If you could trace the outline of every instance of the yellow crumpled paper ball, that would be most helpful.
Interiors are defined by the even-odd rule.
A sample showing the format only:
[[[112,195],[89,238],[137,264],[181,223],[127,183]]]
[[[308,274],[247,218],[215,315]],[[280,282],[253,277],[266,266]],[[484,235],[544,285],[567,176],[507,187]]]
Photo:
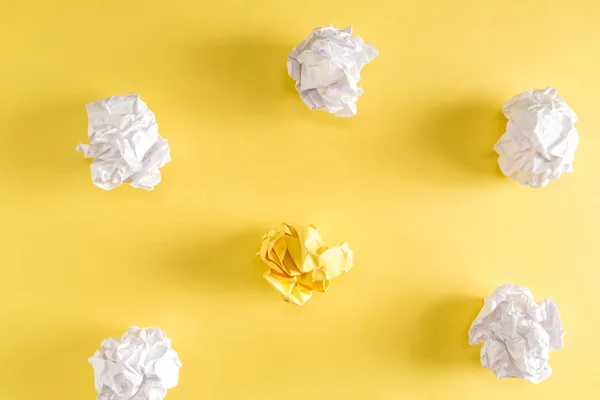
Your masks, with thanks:
[[[269,231],[263,236],[261,248],[259,254],[263,261],[269,266],[269,270],[264,274],[264,278],[283,296],[284,300],[301,306],[312,297],[313,291],[324,292],[329,288],[332,279],[350,270],[353,264],[352,257],[353,253],[346,242],[334,247],[327,247],[323,241],[317,229],[313,226],[309,225],[298,230],[284,222],[278,229]]]

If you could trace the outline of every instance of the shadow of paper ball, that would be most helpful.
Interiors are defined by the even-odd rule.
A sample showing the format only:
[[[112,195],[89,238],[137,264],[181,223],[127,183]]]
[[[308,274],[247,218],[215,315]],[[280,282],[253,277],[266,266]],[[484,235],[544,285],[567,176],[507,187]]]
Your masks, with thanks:
[[[37,102],[20,106],[16,105],[12,110],[8,110],[0,122],[4,128],[3,143],[0,149],[0,168],[11,171],[9,184],[15,185],[15,189],[24,188],[51,188],[69,186],[75,182],[90,181],[89,161],[74,149],[80,143],[87,143],[87,117],[85,105],[94,99],[90,97],[62,98],[58,96],[45,102]]]
[[[412,336],[413,340],[410,353],[410,358],[413,363],[427,367],[440,368],[446,368],[450,366],[468,365],[474,367],[479,366],[479,346],[469,346],[468,341],[468,330],[483,305],[483,300],[479,298],[461,297],[449,297],[437,301],[427,309],[420,320],[416,322]]]
[[[70,399],[95,398],[94,377],[93,367],[86,362],[100,346],[101,342],[112,330],[95,322],[91,323],[87,319],[79,321],[79,326],[67,329],[63,326],[73,323],[73,319],[64,319],[60,316],[50,321],[31,323],[27,322],[20,327],[21,333],[15,333],[19,338],[4,354],[5,361],[11,366],[8,375],[2,373],[7,383],[5,387],[11,390],[14,383],[30,381],[35,376],[36,385],[27,385],[15,388],[16,398],[47,398],[50,393],[59,394],[62,399]]]
[[[498,168],[497,155],[493,149],[495,143],[505,131],[506,125],[506,119],[501,112],[501,103],[472,100],[474,101],[453,102],[432,109],[422,126],[420,133],[422,142],[438,159],[437,167],[444,170],[451,169],[458,177],[466,175],[477,178],[495,178],[503,176]]]
[[[250,36],[242,37],[233,37],[217,38],[210,41],[189,43],[181,50],[185,55],[178,67],[186,85],[182,88],[182,95],[192,103],[200,103],[204,106],[217,111],[230,110],[233,118],[237,115],[250,113],[263,114],[276,114],[284,111],[289,104],[300,103],[294,110],[299,110],[302,103],[294,87],[294,82],[287,74],[287,57],[294,44],[277,42],[272,38]]]
[[[150,255],[155,269],[165,283],[181,289],[199,292],[205,291],[214,294],[237,296],[245,296],[251,294],[261,297],[273,296],[273,301],[278,301],[277,295],[269,286],[262,276],[266,269],[257,253],[260,248],[262,236],[265,232],[261,229],[250,229],[222,236],[188,235],[183,234],[160,245],[159,256]]]

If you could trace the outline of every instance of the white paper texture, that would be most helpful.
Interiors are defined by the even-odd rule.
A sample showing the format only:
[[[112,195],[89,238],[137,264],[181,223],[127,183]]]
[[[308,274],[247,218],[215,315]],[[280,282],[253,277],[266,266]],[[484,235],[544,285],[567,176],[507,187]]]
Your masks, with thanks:
[[[515,180],[521,184],[537,188],[545,187],[551,180],[559,179],[562,173],[571,172],[574,155],[579,139],[578,133],[574,125],[577,120],[576,114],[570,109],[562,98],[557,96],[556,89],[550,87],[543,89],[534,89],[513,97],[503,106],[503,112],[508,119],[506,132],[495,145],[494,149],[499,155],[498,163],[503,174]]]
[[[161,181],[161,174],[159,169],[171,160],[168,142],[160,136],[154,114],[140,98],[136,93],[111,97],[91,103],[86,106],[89,120],[88,133],[90,144],[81,144],[77,147],[78,151],[83,152],[86,158],[95,158],[90,167],[93,183],[102,189],[110,190],[126,182],[130,183],[133,187],[151,190]]]
[[[351,35],[353,27],[349,26],[342,30],[330,27],[314,29],[307,39],[294,48],[288,57],[287,65],[288,73],[296,82],[295,86],[305,104],[312,109],[323,110],[341,117],[353,117],[356,113],[356,102],[362,93],[362,88],[358,87],[362,67],[378,55],[378,51],[370,44],[365,44],[360,37]]]
[[[166,396],[167,390],[176,386],[178,382],[178,375],[181,363],[175,350],[171,349],[171,342],[166,336],[165,332],[158,327],[142,328],[132,325],[120,339],[109,338],[102,341],[101,348],[89,360],[94,369],[95,375],[95,387],[98,393],[97,400],[161,400]]]
[[[469,341],[471,345],[483,343],[481,351],[481,362],[483,367],[491,369],[498,379],[514,377],[528,380],[537,384],[552,375],[552,370],[548,363],[550,351],[562,348],[564,333],[557,306],[551,298],[544,299],[540,304],[535,302],[529,289],[512,284],[507,284],[496,289],[489,297],[485,298],[484,306],[470,328],[469,333]]]

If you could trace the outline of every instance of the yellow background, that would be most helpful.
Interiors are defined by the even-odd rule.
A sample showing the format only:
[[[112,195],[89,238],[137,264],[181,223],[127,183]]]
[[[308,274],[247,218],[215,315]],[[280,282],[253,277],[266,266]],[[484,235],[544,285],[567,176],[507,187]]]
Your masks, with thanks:
[[[555,399],[600,397],[597,361],[600,203],[598,94],[600,3],[593,1],[524,0],[492,1],[303,0],[211,1],[92,1],[0,0],[0,266],[0,400],[93,400],[93,371],[87,360],[107,337],[119,336],[131,325],[159,325],[168,333],[182,361],[179,386],[168,393],[168,400],[227,399]],[[507,281],[530,287],[538,301],[551,295],[559,306],[566,332],[564,349],[550,353],[554,376],[537,386],[521,380],[497,380],[479,365],[479,347],[467,346],[467,331],[487,295]],[[88,162],[73,148],[87,139],[86,103],[115,94],[139,93],[156,115],[162,134],[171,144],[173,161],[162,169],[163,181],[153,193],[124,186],[107,193],[91,184]],[[517,92],[552,84],[581,118],[577,125],[581,135],[573,173],[541,190],[528,189],[500,175],[492,146],[505,129],[501,105]],[[355,33],[374,44],[381,54],[362,70],[364,95],[358,102],[358,115],[350,120],[307,110],[286,74],[286,55],[315,27],[331,24],[340,28],[354,23]],[[283,222],[317,225],[328,244],[348,241],[355,252],[355,267],[302,308],[284,303],[260,276],[265,269],[255,257],[263,233]]]

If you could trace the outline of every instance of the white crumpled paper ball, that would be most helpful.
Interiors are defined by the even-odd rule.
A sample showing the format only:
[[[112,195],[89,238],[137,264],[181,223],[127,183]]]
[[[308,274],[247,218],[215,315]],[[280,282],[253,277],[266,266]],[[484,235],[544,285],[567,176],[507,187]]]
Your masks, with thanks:
[[[83,152],[86,158],[95,158],[90,167],[93,183],[102,189],[110,190],[120,185],[124,182],[129,182],[133,187],[151,190],[161,181],[161,174],[159,168],[171,161],[169,143],[158,134],[158,127],[154,114],[140,98],[137,94],[115,96],[91,103],[86,106],[89,120],[88,133],[90,144],[81,144],[77,147],[78,151]]]
[[[507,284],[496,289],[493,294],[485,299],[485,304],[469,330],[469,344],[473,345],[483,342],[484,344],[481,350],[481,362],[483,367],[491,369],[498,379],[513,377],[525,379],[537,384],[552,375],[552,368],[548,365],[549,357],[549,351],[562,348],[564,332],[557,307],[552,299],[548,298],[539,303],[535,302],[529,289],[512,284]]]
[[[181,363],[175,350],[171,349],[171,343],[163,330],[157,327],[141,328],[132,325],[120,339],[109,338],[102,341],[101,348],[89,360],[95,371],[95,387],[98,393],[97,400],[161,400],[166,396],[167,390],[176,386],[178,382],[178,375]]]
[[[521,184],[537,188],[543,187],[551,181],[560,178],[562,173],[571,172],[574,155],[579,140],[579,136],[574,124],[577,120],[576,114],[570,109],[562,98],[557,96],[557,90],[549,87],[544,89],[534,89],[515,96],[503,106],[503,112],[509,120],[507,124],[507,131],[497,142],[493,149],[499,154],[498,164],[504,175],[512,178]]]
[[[362,93],[362,88],[358,87],[362,67],[378,55],[378,51],[370,44],[365,44],[360,37],[351,35],[353,27],[349,26],[342,30],[330,26],[313,30],[307,39],[294,48],[288,57],[287,65],[288,73],[296,82],[295,86],[302,99],[311,109],[324,110],[339,117],[353,117],[356,113],[356,102]]]

